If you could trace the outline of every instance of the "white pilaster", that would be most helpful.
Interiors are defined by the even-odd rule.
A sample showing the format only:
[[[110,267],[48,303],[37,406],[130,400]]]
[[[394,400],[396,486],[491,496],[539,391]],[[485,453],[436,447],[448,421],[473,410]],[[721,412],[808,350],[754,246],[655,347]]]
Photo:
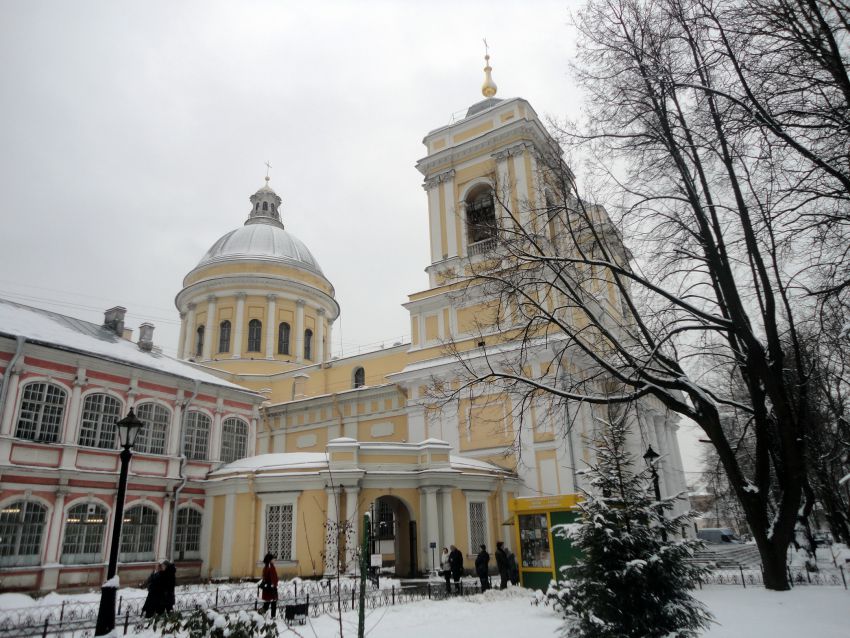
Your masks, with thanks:
[[[159,521],[158,539],[156,544],[157,548],[156,556],[158,562],[168,558],[168,544],[169,534],[171,527],[171,499],[167,497],[163,499],[163,506]]]
[[[60,543],[64,519],[65,519],[64,508],[67,491],[60,488],[56,493],[48,536],[44,562],[48,564],[54,564],[59,562],[61,547]]]
[[[11,436],[14,430],[13,423],[14,423],[15,411],[20,380],[20,373],[19,364],[16,364],[15,369],[6,368],[2,381],[2,384],[6,386],[5,402],[0,423],[0,434],[7,436]]]
[[[210,360],[212,357],[212,344],[217,334],[215,316],[216,318],[216,297],[212,295],[207,296],[207,309],[205,333],[202,356],[203,360]]]
[[[189,303],[187,305],[183,351],[185,358],[192,358],[196,354],[194,346],[195,330],[195,303]]]
[[[525,165],[525,152],[517,152],[512,157],[515,179],[514,187],[517,200],[519,206],[518,217],[522,226],[528,231],[532,231],[530,224],[530,214],[529,207],[533,206],[533,202],[528,201],[528,180]]]
[[[219,461],[221,457],[222,425],[223,399],[220,396],[216,402],[216,407],[213,420],[212,431],[210,434],[210,440],[208,456],[209,460],[214,461]]]
[[[174,406],[172,419],[168,433],[168,439],[166,449],[166,454],[176,456],[181,454],[181,444],[182,414],[183,410],[182,403],[185,397],[184,390],[178,390],[176,399]]]
[[[442,260],[443,250],[441,242],[440,214],[439,195],[440,190],[437,180],[427,180],[424,186],[427,192],[429,215],[429,223],[431,254],[432,264]]]
[[[338,505],[338,494],[336,489],[332,487],[326,487],[327,501],[327,523],[325,539],[325,561],[324,569],[325,575],[331,575],[336,573],[338,569],[337,560],[336,561],[339,526],[338,514],[339,510]]]
[[[315,358],[318,363],[324,363],[326,359],[325,352],[325,345],[324,341],[325,337],[325,310],[322,308],[317,308],[317,331],[315,348],[316,352]]]
[[[267,295],[268,306],[266,336],[266,359],[274,359],[276,337],[276,315],[276,294]]]
[[[452,544],[457,544],[454,535],[454,528],[452,502],[452,488],[445,487],[440,489],[440,497],[442,509],[442,537],[438,548],[447,547]]]
[[[346,501],[346,510],[345,517],[351,528],[346,543],[346,561],[348,574],[356,572],[357,552],[360,543],[359,536],[359,531],[361,523],[359,513],[358,502],[359,488],[355,486],[345,487]]]
[[[444,178],[442,185],[442,193],[446,214],[446,240],[447,244],[443,250],[449,258],[458,256],[457,215],[455,208],[454,183],[455,171],[451,170],[443,174]]]
[[[299,298],[296,302],[296,315],[295,338],[295,359],[297,363],[303,361],[304,349],[304,307],[305,301]]]
[[[85,368],[79,366],[75,377],[67,411],[64,441],[72,446],[64,448],[62,456],[62,465],[63,469],[74,469],[76,462],[77,444],[79,436],[81,409],[81,394],[83,386],[87,383],[86,372]]]
[[[186,358],[186,354],[184,349],[185,345],[186,325],[186,321],[187,315],[184,311],[179,313],[180,323],[180,329],[178,341],[178,359],[182,359]]]
[[[226,494],[225,499],[224,527],[223,534],[221,565],[221,572],[218,576],[227,577],[231,577],[232,556],[234,545],[235,505],[235,494]]]
[[[430,549],[430,543],[435,543],[439,545],[439,535],[440,535],[437,504],[437,487],[424,487],[420,489],[425,495],[426,536],[422,545],[427,551],[429,568],[432,572],[439,566],[432,564],[432,555],[434,562],[437,558],[436,551],[432,552]]]
[[[241,349],[243,341],[245,302],[246,297],[245,293],[239,293],[236,295],[237,301],[235,323],[235,331],[234,340],[232,348],[232,358],[237,359],[241,357]]]

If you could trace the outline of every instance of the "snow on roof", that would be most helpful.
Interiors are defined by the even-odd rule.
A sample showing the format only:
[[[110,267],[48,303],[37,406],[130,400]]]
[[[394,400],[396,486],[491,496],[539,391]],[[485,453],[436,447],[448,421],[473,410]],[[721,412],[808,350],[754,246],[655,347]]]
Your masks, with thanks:
[[[464,467],[473,468],[491,471],[497,470],[498,471],[508,471],[491,463],[471,458],[451,455],[450,455],[450,464],[454,467]]]
[[[268,453],[240,459],[224,466],[211,473],[211,476],[228,473],[278,469],[300,469],[326,467],[328,462],[327,453],[316,453],[302,452],[300,453]]]
[[[0,334],[12,337],[24,337],[27,341],[61,349],[85,353],[90,355],[205,383],[239,390],[250,393],[246,388],[226,381],[159,352],[140,350],[137,344],[120,337],[107,328],[90,322],[48,311],[23,305],[4,299],[0,299]]]

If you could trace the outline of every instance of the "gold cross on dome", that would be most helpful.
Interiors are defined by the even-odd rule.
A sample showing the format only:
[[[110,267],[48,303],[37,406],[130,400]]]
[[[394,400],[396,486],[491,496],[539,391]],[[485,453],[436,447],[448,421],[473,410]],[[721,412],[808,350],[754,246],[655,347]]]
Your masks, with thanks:
[[[272,166],[269,161],[266,161],[265,164],[267,168],[267,172],[266,177],[268,181],[269,178],[269,172],[272,167]]]
[[[485,47],[485,56],[489,55],[489,49],[488,44],[486,40],[486,38],[483,39],[483,40]]]

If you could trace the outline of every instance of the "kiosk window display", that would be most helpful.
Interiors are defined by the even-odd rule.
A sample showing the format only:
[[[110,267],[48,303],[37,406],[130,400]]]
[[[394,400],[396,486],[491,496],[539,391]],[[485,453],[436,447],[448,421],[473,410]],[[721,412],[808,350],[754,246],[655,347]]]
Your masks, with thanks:
[[[551,553],[549,539],[549,530],[548,519],[545,513],[539,514],[528,514],[519,516],[519,523],[522,563],[522,567],[551,568]]]

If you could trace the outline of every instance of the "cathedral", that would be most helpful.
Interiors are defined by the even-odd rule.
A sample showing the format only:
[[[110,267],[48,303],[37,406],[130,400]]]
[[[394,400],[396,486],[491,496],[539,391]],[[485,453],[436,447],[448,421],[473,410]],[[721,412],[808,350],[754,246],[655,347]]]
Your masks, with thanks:
[[[430,391],[437,379],[450,384],[457,376],[457,352],[473,354],[483,343],[481,318],[487,314],[487,300],[474,294],[456,294],[497,243],[495,180],[511,202],[545,202],[540,156],[558,146],[530,104],[522,98],[498,99],[487,64],[482,100],[470,106],[463,118],[426,134],[424,156],[415,166],[423,175],[430,239],[427,288],[409,294],[404,306],[410,313],[411,342],[340,359],[331,355],[331,335],[341,311],[333,285],[309,249],[286,224],[286,210],[267,177],[236,228],[223,234],[185,277],[175,300],[182,321],[173,387],[162,395],[170,429],[156,459],[163,459],[161,473],[147,481],[162,493],[146,500],[157,517],[146,551],[123,557],[122,570],[135,559],[146,572],[154,559],[170,556],[200,578],[257,577],[265,552],[275,553],[282,577],[310,577],[354,570],[364,514],[370,513],[375,537],[372,551],[386,571],[405,576],[430,572],[441,547],[454,545],[469,556],[502,540],[518,555],[523,585],[545,587],[570,551],[567,543],[552,532],[552,526],[572,520],[593,423],[590,408],[578,408],[571,428],[559,427],[557,412],[531,411],[520,426],[511,395],[482,396],[484,391],[442,402]],[[21,494],[38,492],[16,468],[15,445],[20,443],[26,384],[17,380],[3,410],[0,472],[23,477],[13,486],[4,485],[0,505],[14,514],[27,502]],[[661,453],[661,485],[664,495],[686,491],[674,419],[648,405],[636,447],[649,443]],[[34,572],[61,564],[70,514],[46,494],[42,501],[51,536],[27,568]],[[198,537],[192,545],[176,541],[184,526],[169,534],[175,511],[194,515]],[[200,417],[187,420],[179,408],[193,390],[180,379],[194,377]],[[0,342],[0,368],[14,361],[15,342]],[[68,445],[82,451],[89,445],[72,425]],[[122,381],[114,386],[122,409],[132,405]],[[50,476],[73,461],[57,460],[55,469],[40,468],[41,475]],[[105,547],[87,547],[93,562],[101,561]],[[9,514],[0,524],[22,536]],[[187,434],[203,416],[209,429]],[[144,449],[134,459],[135,468],[146,462]],[[26,444],[33,449],[44,442],[30,437]],[[75,372],[69,372],[68,392],[73,392]],[[109,515],[106,495],[101,518]],[[53,492],[68,492],[58,483]]]

